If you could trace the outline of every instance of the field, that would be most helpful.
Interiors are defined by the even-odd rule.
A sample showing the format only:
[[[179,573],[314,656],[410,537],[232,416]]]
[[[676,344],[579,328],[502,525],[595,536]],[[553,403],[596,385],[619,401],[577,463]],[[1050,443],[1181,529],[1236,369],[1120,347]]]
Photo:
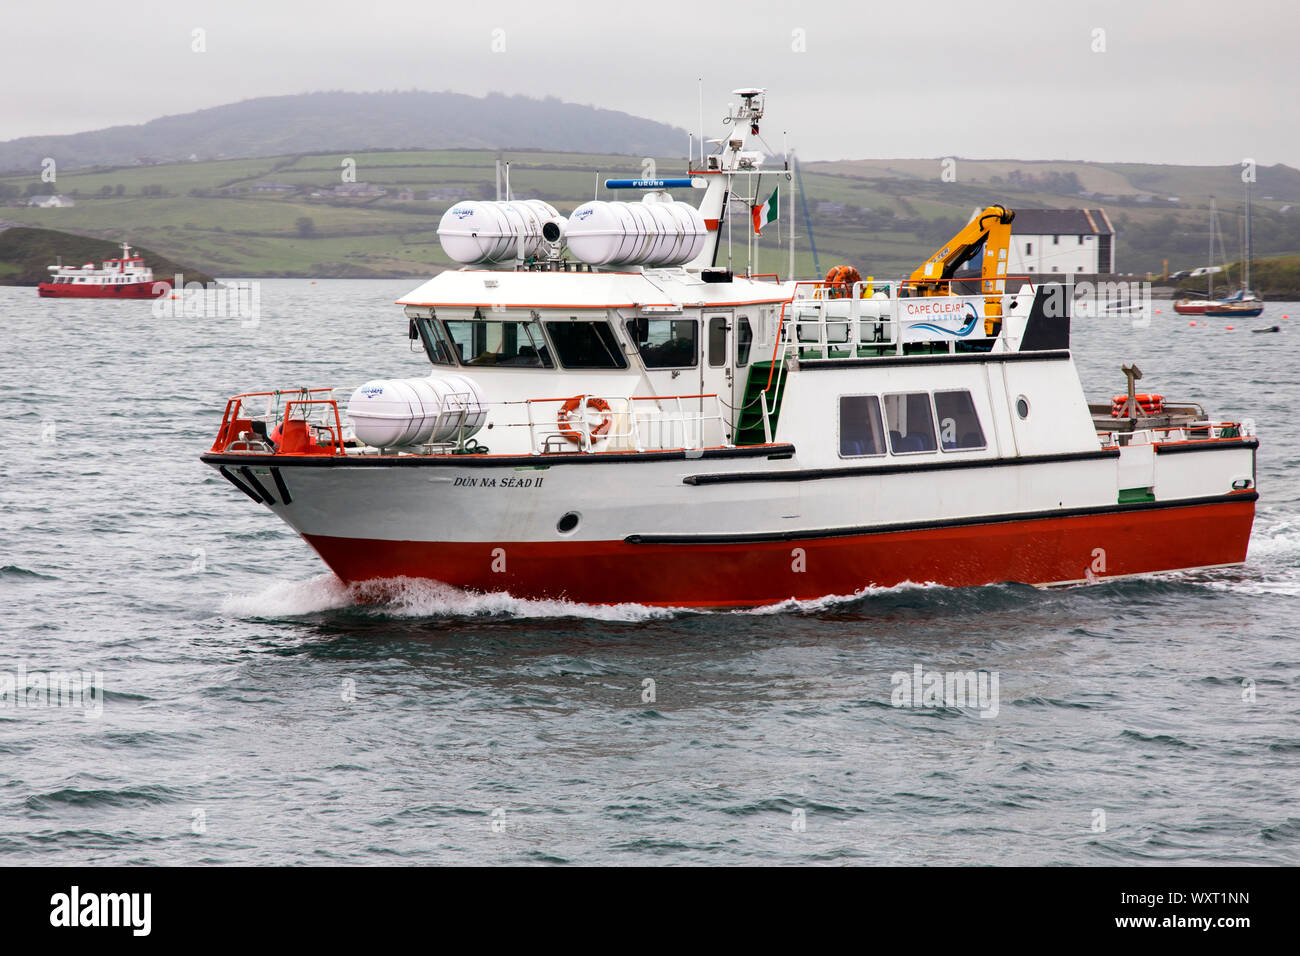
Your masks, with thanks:
[[[640,157],[531,151],[404,150],[321,154],[124,167],[62,173],[53,185],[29,175],[0,178],[0,219],[114,240],[127,239],[209,273],[227,276],[372,276],[421,278],[449,265],[435,237],[439,217],[458,198],[494,198],[494,160],[510,161],[512,194],[518,198],[545,198],[565,214],[597,193],[604,177],[640,177],[644,162]],[[1209,195],[1218,194],[1228,258],[1239,256],[1238,221],[1242,184],[1236,167],[1190,167],[958,160],[946,180],[939,159],[866,160],[808,164],[802,172],[821,271],[839,262],[855,264],[866,274],[893,275],[910,270],[964,223],[974,209],[996,202],[1018,207],[1105,207],[1117,226],[1116,261],[1119,271],[1143,274],[1195,267],[1205,261]],[[1256,255],[1300,254],[1300,173],[1285,167],[1260,169],[1255,227]],[[758,188],[762,196],[781,186],[781,219],[763,240],[756,269],[786,271],[791,184],[776,170]],[[355,181],[384,187],[384,196],[348,198],[336,194],[349,160],[355,163]],[[797,272],[812,275],[814,264],[801,205],[796,212]],[[74,208],[44,209],[23,206],[27,195],[52,192],[75,198]],[[734,217],[736,265],[742,267],[746,220]],[[658,176],[682,175],[683,160],[657,160]],[[260,191],[258,183],[285,184],[292,192]],[[677,199],[697,200],[680,190]]]

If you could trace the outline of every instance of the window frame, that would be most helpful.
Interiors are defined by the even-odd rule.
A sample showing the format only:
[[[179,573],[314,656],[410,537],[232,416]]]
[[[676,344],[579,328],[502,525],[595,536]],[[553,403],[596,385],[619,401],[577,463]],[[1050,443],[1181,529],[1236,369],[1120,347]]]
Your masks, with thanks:
[[[881,397],[878,393],[854,393],[838,395],[837,401],[836,438],[838,457],[845,460],[854,460],[872,458],[887,458],[890,453],[888,434]],[[843,401],[856,398],[874,399],[877,422],[880,427],[880,434],[884,448],[880,452],[846,455],[843,450],[843,433],[842,429],[844,413]]]
[[[937,428],[936,437],[939,451],[946,454],[963,453],[989,450],[988,437],[975,398],[973,390],[966,388],[945,388],[931,391],[931,405]],[[937,405],[936,396],[943,394],[954,394],[963,392],[970,399],[970,409],[973,414],[983,443],[977,447],[969,447],[945,448],[942,438],[942,424]]]
[[[750,363],[753,349],[755,342],[754,327],[747,315],[737,315],[735,319],[734,327],[735,353],[735,367],[740,368],[747,367]],[[742,327],[747,337],[743,359],[741,352],[741,331]]]
[[[694,369],[699,367],[701,359],[701,320],[697,318],[645,315],[637,315],[626,319],[623,324],[623,328],[643,367],[647,371]],[[691,324],[693,334],[692,338],[691,365],[652,365],[647,363],[643,353],[639,335],[631,327],[641,321],[650,322],[667,322],[672,323],[683,322]]]
[[[551,354],[557,368],[579,371],[606,372],[621,372],[629,370],[629,363],[621,342],[609,315],[602,313],[600,318],[571,315],[567,318],[542,318],[541,323],[549,343]],[[608,341],[602,342],[607,348],[610,355],[619,364],[609,365],[572,365],[565,362],[561,354],[551,326],[572,326],[580,324],[595,326],[603,325],[608,333]]]
[[[880,398],[882,416],[884,424],[886,441],[891,456],[933,455],[939,452],[940,447],[938,423],[936,419],[936,412],[932,392],[928,390],[918,391],[900,391],[881,393]],[[934,447],[927,449],[922,449],[906,451],[897,451],[893,448],[889,418],[884,399],[894,396],[910,396],[912,395],[925,395],[927,400],[931,430],[931,436]]]

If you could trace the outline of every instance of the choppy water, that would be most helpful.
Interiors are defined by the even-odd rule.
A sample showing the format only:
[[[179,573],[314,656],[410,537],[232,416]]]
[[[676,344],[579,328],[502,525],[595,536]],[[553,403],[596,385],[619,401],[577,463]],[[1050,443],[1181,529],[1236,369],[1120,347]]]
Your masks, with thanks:
[[[1300,655],[1295,638],[1300,576],[1296,352],[1300,306],[1274,304],[1248,327],[1283,324],[1280,336],[1187,325],[1164,305],[1147,330],[1113,319],[1077,323],[1075,349],[1091,396],[1122,391],[1121,360],[1141,364],[1144,390],[1205,401],[1215,415],[1255,417],[1261,435],[1260,508],[1246,569],[1166,576],[1073,589],[901,587],[843,600],[736,613],[684,613],[458,596],[429,585],[396,586],[378,603],[359,604],[295,536],[196,460],[212,438],[225,396],[257,386],[356,383],[374,375],[419,374],[425,361],[407,350],[401,311],[389,304],[412,283],[265,281],[258,328],[233,320],[154,319],[149,304],[40,301],[32,289],[0,288],[0,601],[0,672],[102,671],[102,716],[67,708],[0,709],[0,863],[1018,863],[1300,863]],[[927,670],[981,670],[999,675],[997,716],[982,717],[977,707],[891,707],[891,674]]]

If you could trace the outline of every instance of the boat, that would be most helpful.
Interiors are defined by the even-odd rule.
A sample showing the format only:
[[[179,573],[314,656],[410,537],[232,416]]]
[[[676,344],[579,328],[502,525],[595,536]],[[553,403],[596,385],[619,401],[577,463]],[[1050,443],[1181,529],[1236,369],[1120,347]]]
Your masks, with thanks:
[[[200,456],[231,488],[293,527],[343,582],[435,581],[462,590],[583,603],[732,609],[850,594],[904,583],[1069,585],[1179,569],[1244,563],[1256,503],[1254,422],[1215,420],[1199,404],[1135,392],[1129,368],[1126,394],[1089,404],[1070,350],[1070,297],[1062,286],[1006,275],[1013,209],[988,206],[907,277],[887,282],[849,268],[804,281],[744,271],[733,258],[737,224],[752,253],[759,243],[744,213],[764,203],[788,169],[770,168],[759,135],[766,93],[745,88],[727,117],[730,130],[679,179],[607,180],[608,189],[640,190],[642,201],[591,200],[564,217],[541,200],[456,202],[438,226],[443,249],[462,267],[442,272],[400,298],[402,335],[431,363],[427,376],[241,393],[227,400],[212,446]],[[698,206],[671,196],[702,189]]]
[[[1250,190],[1247,182],[1245,197],[1245,253],[1243,260],[1244,273],[1242,286],[1232,295],[1216,299],[1213,294],[1214,275],[1218,271],[1214,265],[1214,248],[1216,239],[1221,240],[1218,230],[1214,196],[1210,197],[1210,244],[1209,263],[1205,272],[1208,286],[1205,298],[1183,298],[1175,301],[1173,307],[1178,314],[1217,317],[1255,317],[1262,314],[1264,306],[1262,299],[1250,289],[1251,246],[1250,233]]]
[[[169,280],[155,280],[152,269],[144,264],[143,256],[133,253],[130,245],[124,241],[121,245],[122,255],[117,258],[105,259],[99,268],[91,261],[79,267],[62,265],[61,261],[48,267],[50,277],[38,285],[39,296],[46,297],[124,299],[156,299],[171,292],[172,284]]]

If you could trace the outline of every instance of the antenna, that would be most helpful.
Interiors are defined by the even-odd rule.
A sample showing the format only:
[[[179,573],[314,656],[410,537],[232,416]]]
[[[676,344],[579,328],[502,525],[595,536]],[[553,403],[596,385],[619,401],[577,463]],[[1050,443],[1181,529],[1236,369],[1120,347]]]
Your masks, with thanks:
[[[506,201],[510,201],[511,196],[510,193],[510,161],[505,161],[505,185]]]
[[[702,77],[697,77],[699,105],[699,121],[701,152],[701,168],[703,168],[704,162],[704,121]]]

